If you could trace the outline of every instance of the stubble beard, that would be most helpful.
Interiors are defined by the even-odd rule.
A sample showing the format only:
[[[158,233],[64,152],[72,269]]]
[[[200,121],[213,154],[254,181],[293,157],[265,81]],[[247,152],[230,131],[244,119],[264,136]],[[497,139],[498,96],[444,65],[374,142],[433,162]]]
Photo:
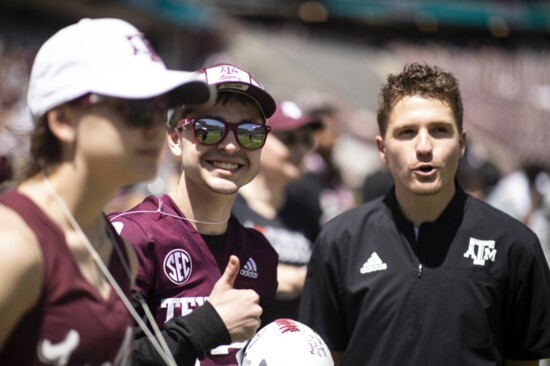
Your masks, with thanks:
[[[226,181],[226,180],[222,182],[212,182],[207,185],[210,190],[214,193],[220,194],[229,195],[237,193],[240,186],[235,183],[231,181]]]
[[[428,196],[435,195],[441,192],[442,188],[440,182],[438,181],[426,183],[425,183],[417,181],[412,184],[410,189],[411,193],[412,193],[417,196]]]

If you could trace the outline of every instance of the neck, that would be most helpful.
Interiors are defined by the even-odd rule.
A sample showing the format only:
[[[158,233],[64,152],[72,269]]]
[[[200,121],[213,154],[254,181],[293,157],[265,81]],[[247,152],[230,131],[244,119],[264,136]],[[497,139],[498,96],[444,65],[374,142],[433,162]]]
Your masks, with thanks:
[[[237,194],[223,194],[211,192],[207,193],[203,191],[199,192],[193,191],[189,191],[185,185],[178,183],[175,188],[169,195],[194,228],[201,234],[210,235],[215,235],[222,234],[226,232],[233,204]]]
[[[435,221],[440,216],[452,199],[456,190],[454,184],[448,189],[443,189],[439,192],[435,194],[425,195],[416,195],[405,189],[399,189],[398,185],[396,185],[396,198],[400,208],[406,218],[413,223],[414,227],[419,227],[422,223]]]
[[[48,177],[44,174],[43,182],[49,197],[52,201],[53,205],[49,205],[50,209],[48,211],[51,217],[58,220],[61,228],[65,228],[65,234],[67,238],[67,245],[71,248],[76,248],[74,245],[75,242],[82,243],[90,253],[95,249],[96,252],[104,262],[110,255],[113,240],[108,234],[105,219],[100,215],[96,216],[96,219],[89,222],[81,216],[81,220],[85,225],[78,222],[73,212],[59,194],[53,184]],[[72,240],[70,237],[74,234],[79,239]]]
[[[86,177],[75,173],[73,169],[61,166],[46,177],[42,172],[21,184],[18,189],[23,193],[31,198],[35,202],[60,225],[66,226],[67,224],[65,217],[60,210],[53,210],[50,208],[59,206],[52,193],[52,189],[85,232],[96,230],[103,220],[103,209],[112,198],[116,192],[116,187],[109,188],[98,186],[97,182],[92,181]]]

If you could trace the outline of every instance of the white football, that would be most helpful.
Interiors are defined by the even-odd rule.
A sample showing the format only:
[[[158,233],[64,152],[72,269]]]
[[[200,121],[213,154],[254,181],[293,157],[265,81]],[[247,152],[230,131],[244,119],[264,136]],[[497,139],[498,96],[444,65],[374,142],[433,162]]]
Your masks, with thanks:
[[[277,319],[260,330],[246,345],[239,353],[237,357],[240,366],[334,366],[330,351],[321,337],[309,327],[301,323],[291,319]]]

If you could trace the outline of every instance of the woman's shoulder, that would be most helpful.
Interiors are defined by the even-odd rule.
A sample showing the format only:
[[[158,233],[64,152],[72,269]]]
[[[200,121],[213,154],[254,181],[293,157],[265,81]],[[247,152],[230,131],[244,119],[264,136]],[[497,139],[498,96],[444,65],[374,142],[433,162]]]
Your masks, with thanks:
[[[18,304],[17,307],[25,311],[35,303],[40,293],[44,268],[44,261],[37,237],[33,230],[27,225],[24,219],[12,209],[4,205],[0,204],[0,251],[2,254],[0,257],[0,277],[8,286],[0,286],[0,302],[8,300]],[[5,303],[0,305],[3,309]]]

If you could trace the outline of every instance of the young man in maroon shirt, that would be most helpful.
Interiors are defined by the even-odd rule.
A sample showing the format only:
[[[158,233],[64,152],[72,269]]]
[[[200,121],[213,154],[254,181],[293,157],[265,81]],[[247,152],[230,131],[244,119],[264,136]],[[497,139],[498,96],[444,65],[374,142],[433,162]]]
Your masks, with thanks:
[[[237,365],[235,355],[242,346],[242,342],[252,337],[260,324],[258,304],[263,308],[273,302],[277,287],[276,270],[279,257],[264,236],[254,229],[245,228],[230,213],[239,188],[251,181],[258,173],[261,150],[270,129],[266,122],[276,109],[274,100],[249,73],[233,65],[221,64],[198,70],[205,82],[217,89],[217,99],[215,105],[207,109],[196,109],[186,106],[179,108],[170,118],[169,144],[172,154],[181,161],[182,171],[178,183],[171,192],[160,197],[151,196],[127,212],[110,215],[110,219],[121,235],[132,243],[138,255],[140,266],[137,278],[137,293],[143,296],[179,365],[193,365],[200,359],[200,365]],[[236,304],[233,311],[223,312],[208,298],[232,256],[237,256],[241,266],[234,280],[234,289],[246,289],[253,298]],[[134,362],[151,364],[156,357],[145,339],[137,339]],[[190,330],[188,321],[194,320],[194,327]]]

